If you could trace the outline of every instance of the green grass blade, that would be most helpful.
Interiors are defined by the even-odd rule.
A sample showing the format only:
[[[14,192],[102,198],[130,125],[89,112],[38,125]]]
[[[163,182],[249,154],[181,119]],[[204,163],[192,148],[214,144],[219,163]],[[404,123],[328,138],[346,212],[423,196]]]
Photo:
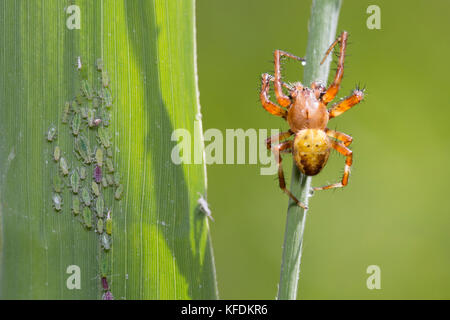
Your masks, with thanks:
[[[69,30],[66,26],[67,15],[64,10],[71,2],[46,0],[28,1],[4,0],[0,5],[0,131],[0,210],[1,226],[0,249],[0,297],[10,299],[96,299],[102,296],[100,277],[102,264],[106,263],[109,284],[115,299],[213,299],[218,297],[208,222],[197,202],[200,194],[206,194],[206,178],[204,164],[176,165],[171,161],[171,152],[177,141],[170,141],[173,130],[183,128],[200,139],[198,143],[202,146],[201,122],[195,122],[199,112],[196,77],[195,48],[195,1],[128,1],[120,0],[76,1],[81,10],[81,30]],[[61,123],[64,102],[77,95],[82,77],[93,83],[99,83],[100,73],[95,70],[96,58],[102,58],[111,81],[110,88],[113,98],[110,132],[115,170],[120,171],[124,192],[120,201],[114,200],[114,191],[104,190],[105,205],[111,209],[113,218],[112,248],[107,254],[101,248],[98,234],[84,227],[71,212],[72,192],[66,187],[62,194],[64,205],[59,214],[52,207],[52,184],[57,165],[52,159],[53,148],[58,143],[72,168],[82,166],[73,153],[74,139],[69,126]],[[69,275],[66,271],[69,265],[78,265],[81,271],[81,289],[69,290],[65,284]],[[44,136],[51,123],[58,128],[57,142],[48,143]],[[85,128],[85,132],[92,145],[97,143],[94,130]],[[82,57],[83,66],[81,76],[74,65],[78,56]]]

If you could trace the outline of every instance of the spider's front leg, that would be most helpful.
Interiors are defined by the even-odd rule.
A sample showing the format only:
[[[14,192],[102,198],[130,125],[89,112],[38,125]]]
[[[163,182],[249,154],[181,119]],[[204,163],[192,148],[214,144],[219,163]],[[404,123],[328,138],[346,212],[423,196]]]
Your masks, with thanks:
[[[279,144],[272,147],[271,142],[271,138],[266,140],[268,148],[270,148],[274,154],[275,158],[277,161],[278,169],[279,185],[282,190],[299,206],[306,210],[309,208],[301,202],[288,190],[287,191],[286,184],[282,164],[281,152],[285,151],[292,148],[293,140],[283,142]],[[293,133],[288,132],[280,133],[279,137],[286,137],[289,133],[289,136]]]
[[[276,105],[276,104],[269,100],[269,85],[271,80],[271,76],[266,73],[262,75],[262,79],[260,95],[260,99],[263,107],[271,114],[285,118],[287,117],[287,111]]]
[[[344,187],[348,184],[348,180],[352,163],[352,151],[346,147],[342,142],[332,141],[332,147],[337,151],[346,157],[344,173],[341,182],[321,187],[317,187],[313,188],[314,191],[321,190],[336,188]],[[335,132],[335,138],[340,140],[345,138],[339,135],[345,135],[339,132]],[[347,140],[349,145],[352,140]]]
[[[274,87],[275,94],[277,98],[277,101],[281,107],[288,107],[291,103],[290,98],[284,94],[282,90],[281,71],[281,57],[284,56],[300,61],[305,62],[306,60],[281,50],[274,50],[274,64],[275,68]]]

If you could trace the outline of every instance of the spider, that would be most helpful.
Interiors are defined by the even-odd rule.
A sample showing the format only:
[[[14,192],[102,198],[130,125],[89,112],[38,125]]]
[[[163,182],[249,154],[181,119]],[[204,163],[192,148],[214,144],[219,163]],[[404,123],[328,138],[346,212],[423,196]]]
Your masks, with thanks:
[[[278,169],[279,186],[298,206],[307,209],[305,205],[296,198],[286,187],[282,164],[281,153],[291,152],[297,167],[304,174],[308,176],[315,176],[324,168],[332,148],[346,157],[344,173],[341,182],[314,188],[312,190],[322,190],[343,187],[347,185],[352,163],[352,152],[348,147],[352,141],[352,137],[344,133],[328,129],[327,124],[329,120],[340,115],[360,102],[364,96],[364,91],[356,88],[351,95],[334,104],[327,110],[327,105],[335,98],[339,90],[344,70],[344,60],[348,35],[345,30],[331,45],[326,52],[321,64],[323,63],[335,46],[339,43],[340,47],[337,72],[331,85],[327,88],[318,82],[313,82],[310,88],[303,86],[299,81],[291,85],[281,81],[280,60],[283,56],[303,62],[306,60],[281,50],[275,50],[274,55],[275,77],[266,73],[262,75],[262,85],[260,95],[262,106],[271,114],[283,117],[288,123],[291,129],[266,139],[267,146],[274,154],[277,161]],[[268,94],[270,82],[274,82],[274,90],[279,106],[269,100]],[[273,139],[281,143],[272,146]],[[283,87],[289,91],[289,95],[284,94]],[[286,140],[293,135],[294,140]]]

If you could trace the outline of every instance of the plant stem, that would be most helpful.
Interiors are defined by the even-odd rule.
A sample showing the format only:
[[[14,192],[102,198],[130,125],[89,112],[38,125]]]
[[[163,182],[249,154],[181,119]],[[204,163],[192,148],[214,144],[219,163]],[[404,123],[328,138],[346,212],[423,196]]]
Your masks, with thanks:
[[[335,40],[337,23],[342,0],[313,0],[312,5],[311,16],[309,24],[309,31],[306,58],[307,63],[304,71],[303,84],[309,86],[312,81],[320,81],[325,84],[327,82],[331,57],[328,57],[324,63],[320,66],[320,62],[331,43]],[[282,300],[293,300],[297,298],[297,292],[302,250],[303,236],[307,211],[299,207],[290,198],[288,207],[281,270],[280,280],[277,299]],[[311,194],[311,178],[302,174],[298,169],[294,162],[291,181],[291,192],[298,197],[301,202],[308,205],[308,201]]]

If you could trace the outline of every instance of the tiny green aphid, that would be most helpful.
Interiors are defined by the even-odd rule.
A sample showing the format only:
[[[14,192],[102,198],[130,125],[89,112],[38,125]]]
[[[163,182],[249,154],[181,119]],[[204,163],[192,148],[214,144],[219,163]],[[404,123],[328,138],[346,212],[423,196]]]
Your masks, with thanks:
[[[102,76],[102,84],[104,88],[109,87],[109,85],[110,81],[109,76],[106,70],[103,70],[101,74]]]
[[[100,189],[98,185],[95,181],[92,181],[92,191],[95,196],[99,197],[100,195]]]
[[[102,178],[101,184],[102,183],[103,188],[107,188],[108,186],[108,182],[106,177],[104,175]]]
[[[88,117],[88,107],[84,106],[80,108],[81,117],[84,119],[87,119]]]
[[[120,183],[118,187],[117,187],[114,195],[117,200],[121,199],[123,192],[123,185],[121,184]]]
[[[99,109],[98,107],[98,116],[104,126],[109,126],[110,122],[110,114],[108,110],[104,107],[100,107]]]
[[[83,187],[81,191],[81,197],[83,202],[86,206],[90,206],[91,204],[91,197],[89,191],[87,187]]]
[[[92,227],[92,213],[89,207],[84,207],[83,212],[83,221],[85,226],[89,229]]]
[[[112,105],[112,96],[110,92],[107,88],[102,88],[101,92],[101,96],[104,102],[104,105],[108,108],[110,108]]]
[[[106,161],[106,166],[109,173],[115,172],[113,171],[115,170],[111,159],[111,158],[107,158]]]
[[[107,151],[107,156],[111,158],[113,157],[113,155],[112,148],[109,148],[105,151]]]
[[[107,251],[108,250],[110,250],[111,246],[111,241],[110,236],[106,235],[108,234],[103,233],[101,236],[101,241],[103,249]]]
[[[100,57],[98,60],[97,58],[96,65],[98,71],[102,71],[103,69],[104,63],[103,65],[103,61]]]
[[[81,87],[82,94],[89,100],[92,100],[93,96],[93,92],[91,86],[87,80],[82,80]]]
[[[80,178],[81,180],[85,180],[87,176],[87,171],[85,167],[83,165],[80,169],[79,167]]]
[[[97,198],[96,203],[96,209],[97,215],[100,219],[101,218],[103,217],[104,207],[104,203],[103,196],[102,198],[101,196]]]
[[[98,129],[97,136],[99,140],[99,141],[103,146],[105,148],[109,148],[110,146],[110,138],[109,134],[108,129],[107,129],[103,127],[99,127]]]
[[[74,194],[78,194],[80,183],[80,177],[78,171],[79,170],[73,170],[73,171],[70,177],[70,183],[72,190],[72,191]]]
[[[72,132],[74,136],[77,136],[79,133],[81,125],[81,117],[79,113],[75,113],[72,119],[72,125],[71,123],[72,128]]]
[[[97,222],[97,232],[101,234],[103,233],[103,228],[104,224],[103,219],[98,219]]]
[[[64,176],[68,175],[69,171],[69,167],[64,157],[61,157],[59,162],[61,171]]]
[[[80,112],[80,107],[76,100],[77,99],[73,100],[70,103],[71,109],[72,109],[74,113],[80,113],[81,111]]]
[[[68,101],[66,101],[64,107],[62,115],[62,123],[66,123],[68,122],[68,118],[70,110],[70,102]]]
[[[55,126],[53,125],[51,125],[48,130],[47,133],[47,139],[50,143],[51,142],[55,139],[56,139],[57,134],[57,130]]]
[[[72,199],[72,210],[74,215],[78,215],[80,212],[80,201],[78,196],[74,196]]]
[[[87,116],[88,126],[91,128],[95,126],[95,113],[94,109],[90,108],[89,107]]]
[[[75,96],[75,100],[79,106],[80,105],[81,105],[83,101],[83,98],[81,94],[77,94],[76,98]]]
[[[121,185],[120,184],[120,178],[121,180],[120,174],[119,172],[115,172],[114,175],[114,184],[117,186]]]
[[[75,149],[86,164],[91,162],[91,153],[90,148],[89,141],[85,136],[81,134],[80,136],[75,139]]]
[[[59,146],[55,146],[53,154],[54,161],[57,161],[55,162],[59,161],[61,154],[61,150]]]
[[[114,179],[112,174],[107,174],[106,177],[108,185],[112,186],[113,184],[114,186]]]
[[[102,167],[103,163],[103,149],[99,147],[96,149],[95,156],[96,162],[98,166]]]
[[[60,211],[62,208],[62,199],[60,195],[56,193],[54,193],[52,198],[53,202],[53,205],[56,211]]]
[[[63,181],[58,173],[56,173],[53,178],[53,187],[55,192],[57,193],[61,193],[64,187],[64,185]]]
[[[112,233],[112,223],[111,212],[112,211],[108,210],[107,216],[105,224],[106,233],[109,235],[113,234]]]

